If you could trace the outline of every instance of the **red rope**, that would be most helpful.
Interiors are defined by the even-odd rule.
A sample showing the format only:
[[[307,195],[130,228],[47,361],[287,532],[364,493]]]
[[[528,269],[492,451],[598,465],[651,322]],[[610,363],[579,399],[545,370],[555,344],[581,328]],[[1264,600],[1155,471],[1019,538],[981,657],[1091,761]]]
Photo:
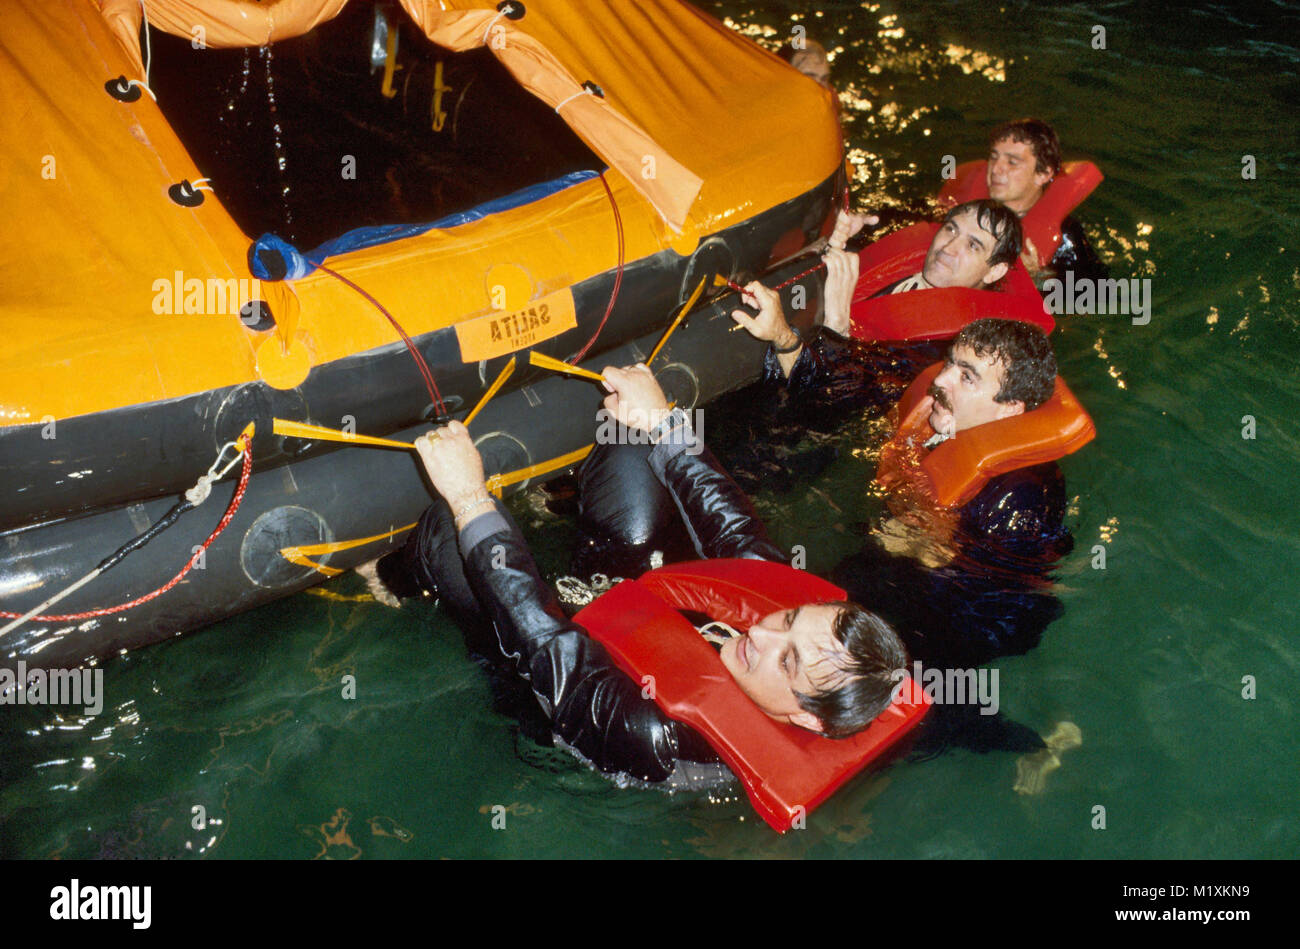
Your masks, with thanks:
[[[333,276],[365,298],[384,315],[398,332],[413,358],[422,377],[434,407],[439,415],[445,416],[447,412],[435,379],[424,358],[408,335],[393,315],[374,297],[358,285],[339,273],[320,263],[315,265],[321,270]]]
[[[819,271],[825,268],[825,262],[823,261],[792,277],[778,284],[774,285],[771,289],[775,291],[779,291],[802,279]],[[726,279],[727,286],[734,291],[743,294],[745,293],[745,288],[730,279]]]
[[[74,614],[35,616],[29,619],[46,622],[59,622],[80,620],[122,612],[154,599],[171,589],[181,581],[193,567],[195,561],[208,548],[230,523],[242,502],[250,478],[252,463],[251,445],[244,435],[239,440],[243,445],[243,464],[237,488],[224,516],[201,546],[200,551],[194,554],[176,576],[163,586],[126,604]],[[16,618],[24,614],[0,611],[0,617]]]
[[[591,339],[586,344],[569,362],[573,364],[579,363],[595,342],[603,330],[611,314],[620,291],[625,263],[625,242],[623,225],[620,212],[613,194],[603,172],[599,176],[613,211],[617,235],[617,266],[615,280],[605,314]]]

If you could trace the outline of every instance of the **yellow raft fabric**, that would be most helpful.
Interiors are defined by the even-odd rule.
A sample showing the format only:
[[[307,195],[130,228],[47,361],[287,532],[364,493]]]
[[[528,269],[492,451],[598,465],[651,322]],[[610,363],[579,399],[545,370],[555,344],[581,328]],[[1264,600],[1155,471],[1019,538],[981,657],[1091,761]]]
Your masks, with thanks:
[[[388,321],[352,290],[321,271],[291,284],[252,283],[245,256],[253,235],[244,235],[212,193],[199,208],[182,208],[166,196],[171,184],[204,178],[148,93],[128,104],[109,97],[103,84],[116,76],[142,77],[134,30],[139,0],[81,0],[0,2],[0,81],[6,90],[6,108],[0,111],[0,200],[7,216],[0,238],[0,425],[31,424],[258,381],[257,347],[272,339],[316,365],[397,343]],[[580,0],[532,0],[522,21],[497,20],[507,32],[503,60],[529,87],[549,101],[576,82],[593,80],[606,92],[605,104],[584,95],[560,111],[614,167],[606,176],[623,216],[628,263],[669,248],[688,255],[703,237],[804,193],[834,173],[842,157],[830,93],[699,11],[677,0],[597,3]],[[380,299],[412,336],[493,311],[493,287],[507,287],[507,310],[614,268],[617,245],[613,216],[599,178],[528,205],[464,225],[330,258],[330,266]],[[203,0],[147,0],[149,18],[188,38],[203,25],[205,42],[260,42],[292,35],[338,13],[342,0]],[[702,181],[678,234],[650,201],[672,216],[675,197],[647,197],[614,163],[600,126],[632,128],[656,145],[656,175],[677,164]],[[496,16],[495,3],[451,1],[404,3],[425,30],[449,45],[477,43]],[[238,320],[238,308],[249,296],[267,300],[278,322],[273,332],[253,333]],[[207,287],[198,312],[169,312],[192,280]],[[214,308],[212,285],[231,291]],[[216,12],[244,26],[219,28]],[[644,174],[643,156],[635,156],[636,176]],[[525,65],[504,58],[512,47]],[[158,286],[177,287],[160,300]]]

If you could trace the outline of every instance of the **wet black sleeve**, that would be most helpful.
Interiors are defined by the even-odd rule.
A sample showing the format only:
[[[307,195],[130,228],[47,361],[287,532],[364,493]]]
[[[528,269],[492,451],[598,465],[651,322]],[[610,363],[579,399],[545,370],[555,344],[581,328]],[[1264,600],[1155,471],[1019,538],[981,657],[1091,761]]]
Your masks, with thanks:
[[[1063,476],[1055,462],[1015,470],[991,479],[981,492],[961,509],[959,541],[964,553],[974,560],[991,561],[1004,568],[1028,570],[1037,565],[1056,560],[1072,547],[1072,540],[1064,522],[1067,501]]]
[[[784,560],[782,553],[771,541],[747,496],[692,432],[682,429],[672,438],[655,446],[649,457],[651,468],[674,499],[700,556],[706,559],[739,557],[778,561]]]
[[[679,730],[690,731],[665,716],[652,700],[642,697],[640,685],[619,670],[605,649],[568,618],[541,577],[520,535],[502,518],[485,515],[484,523],[467,525],[462,541],[465,575],[491,623],[502,655],[513,663],[518,674],[527,680],[558,736],[604,772],[625,772],[645,781],[662,781],[672,773],[679,757],[713,760],[697,735],[679,735]]]
[[[889,344],[864,342],[844,337],[820,326],[809,336],[787,379],[783,378],[778,360],[770,347],[765,358],[763,377],[765,385],[773,390],[773,399],[814,428],[824,429],[835,427],[852,413],[868,409],[874,415],[882,415],[900,398],[905,388],[930,358],[934,344]]]
[[[1081,225],[1074,217],[1068,216],[1061,223],[1062,241],[1051,261],[1050,268],[1059,276],[1063,276],[1066,271],[1074,270],[1075,278],[1103,279],[1108,275],[1108,269],[1100,260],[1091,246]]]

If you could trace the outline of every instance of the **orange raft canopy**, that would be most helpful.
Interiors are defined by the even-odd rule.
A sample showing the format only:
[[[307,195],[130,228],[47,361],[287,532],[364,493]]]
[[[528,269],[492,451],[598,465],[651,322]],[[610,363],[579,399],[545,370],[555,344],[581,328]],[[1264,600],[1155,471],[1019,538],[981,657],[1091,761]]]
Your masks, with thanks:
[[[928,451],[923,444],[936,433],[929,423],[929,411],[922,404],[930,385],[944,366],[940,362],[924,370],[910,386],[896,408],[899,420],[895,433],[882,450],[876,480],[889,491],[910,486],[914,495],[944,508],[960,507],[974,498],[991,478],[1025,467],[1057,460],[1083,447],[1096,436],[1095,424],[1059,375],[1056,379],[1053,395],[1039,408],[970,428]]]
[[[104,91],[110,80],[147,83],[139,38],[142,18],[140,0],[12,0],[4,5],[0,80],[8,90],[0,183],[7,215],[0,275],[6,346],[0,357],[0,423],[11,426],[61,419],[262,380],[291,389],[315,367],[393,343],[393,329],[342,283],[318,272],[289,284],[254,284],[246,259],[251,241],[212,194],[195,207],[180,206],[167,196],[172,187],[205,179],[149,94],[118,102]],[[401,6],[430,40],[450,50],[487,49],[534,96],[553,109],[611,169],[606,176],[622,214],[629,263],[669,249],[688,256],[711,233],[806,193],[840,168],[841,152],[828,92],[798,78],[778,59],[679,0],[597,3],[531,0],[517,21],[483,0],[402,0]],[[330,258],[331,268],[376,294],[413,338],[499,309],[511,311],[615,267],[617,240],[601,180],[586,180],[558,194],[507,213]],[[184,38],[200,56],[206,47],[259,46],[302,34],[340,14],[346,0],[148,0],[148,27]],[[228,281],[232,292],[218,313],[158,314],[156,282],[174,277]],[[259,292],[277,318],[274,329],[251,329],[238,316],[252,294]],[[792,126],[800,128],[799,148],[753,147]]]
[[[1061,223],[1100,184],[1104,176],[1091,161],[1065,162],[1062,172],[1055,177],[1039,199],[1021,220],[1026,239],[1032,242],[1037,252],[1039,268],[1048,268],[1062,240]],[[987,160],[964,163],[956,168],[954,177],[945,183],[938,196],[941,206],[949,207],[969,201],[988,198],[987,175]]]
[[[741,691],[716,654],[679,610],[692,611],[745,630],[768,614],[806,604],[845,600],[845,591],[813,575],[782,564],[753,560],[717,559],[657,568],[634,581],[625,581],[579,612],[574,618],[608,649],[620,668],[640,683],[653,676],[655,701],[671,718],[688,723],[703,735],[742,782],[754,808],[772,828],[783,833],[868,764],[886,752],[925,716],[930,703],[919,686],[900,669],[893,702],[868,728],[846,739],[833,740],[769,718]]]

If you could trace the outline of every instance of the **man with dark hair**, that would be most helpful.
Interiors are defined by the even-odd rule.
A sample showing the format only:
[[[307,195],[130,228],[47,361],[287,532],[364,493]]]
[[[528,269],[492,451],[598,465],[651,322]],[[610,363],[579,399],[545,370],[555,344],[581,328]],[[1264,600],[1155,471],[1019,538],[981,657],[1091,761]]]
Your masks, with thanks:
[[[565,616],[549,586],[542,581],[519,531],[486,488],[480,456],[464,426],[456,422],[418,438],[416,448],[439,499],[432,504],[402,550],[381,560],[369,578],[399,595],[437,594],[471,638],[471,647],[528,682],[556,735],[602,771],[627,773],[644,781],[671,780],[680,760],[710,764],[719,758],[699,734],[664,714],[638,683],[619,669],[603,646]],[[763,617],[743,635],[728,639],[721,645],[720,660],[742,692],[770,718],[836,738],[848,737],[869,725],[890,703],[897,669],[905,667],[908,658],[892,628],[859,605],[840,603],[812,603]],[[735,557],[783,561],[743,493],[695,438],[687,414],[671,408],[649,369],[642,365],[602,371],[611,393],[604,406],[623,428],[638,430],[654,444],[647,454],[640,443],[597,446],[597,454],[630,451],[644,472],[681,512],[698,553],[705,558]]]
[[[1018,215],[1023,216],[1037,201],[1051,182],[1062,170],[1060,145],[1055,131],[1047,123],[1032,118],[1006,122],[994,129],[989,135],[989,154],[986,177],[990,198],[1003,204]]]
[[[941,341],[906,343],[860,342],[849,337],[850,310],[859,279],[858,254],[843,250],[844,242],[867,222],[868,216],[841,211],[823,256],[828,270],[823,295],[823,322],[805,339],[792,329],[785,317],[779,296],[756,280],[745,288],[748,300],[758,312],[733,311],[733,319],[756,338],[772,343],[765,369],[765,381],[770,385],[783,378],[788,381],[777,401],[797,405],[804,422],[816,428],[826,428],[827,420],[841,418],[846,411],[866,407],[875,414],[883,414],[898,398],[908,383],[927,365],[942,357],[947,345]],[[922,270],[881,289],[875,296],[951,287],[988,288],[1000,281],[1021,251],[1021,231],[1017,217],[997,202],[980,199],[951,208],[928,248]]]
[[[935,401],[930,423],[937,434],[950,438],[959,432],[997,419],[1011,417],[1038,408],[1052,396],[1057,372],[1057,364],[1050,342],[1038,327],[1012,320],[984,319],[969,324],[953,340],[945,368],[931,384],[930,397]]]
[[[998,202],[985,199],[963,203],[950,209],[930,244],[921,271],[878,290],[872,297],[925,289],[956,287],[994,289],[1021,253],[1023,237],[1018,217]],[[844,250],[845,242],[871,220],[868,215],[841,211],[824,254],[828,270],[823,326],[844,337],[849,334],[850,310],[859,277],[859,255]]]
[[[1062,170],[1061,147],[1054,128],[1035,117],[1004,122],[990,133],[986,180],[989,196],[1023,218],[1041,198]],[[1104,269],[1088,242],[1081,226],[1073,216],[1065,216],[1060,223],[1061,241],[1050,262],[1049,269],[1059,274],[1072,269],[1080,276],[1098,274]],[[1030,274],[1041,271],[1038,250],[1027,240],[1022,254]]]
[[[1024,652],[1036,645],[1045,625],[1059,613],[1059,603],[1045,593],[1050,568],[1074,545],[1064,521],[1067,503],[1063,478],[1056,461],[1024,466],[988,479],[975,496],[955,510],[945,538],[924,537],[908,524],[927,525],[926,517],[891,519],[868,549],[838,567],[834,578],[856,598],[865,597],[896,623],[910,647],[925,639],[927,662],[964,667],[982,664],[997,656]],[[1058,367],[1049,341],[1039,328],[1015,321],[987,319],[968,324],[953,341],[944,367],[933,380],[917,412],[929,412],[927,449],[988,423],[1035,411],[1053,396]]]

